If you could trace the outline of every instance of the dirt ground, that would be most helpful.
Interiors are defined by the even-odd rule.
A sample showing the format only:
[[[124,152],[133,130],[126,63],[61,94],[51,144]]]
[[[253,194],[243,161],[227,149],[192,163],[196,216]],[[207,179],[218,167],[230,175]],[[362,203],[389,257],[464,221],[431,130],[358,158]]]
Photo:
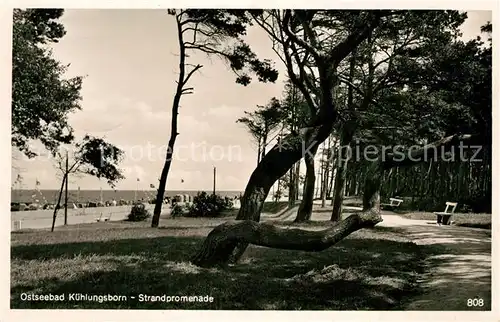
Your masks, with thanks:
[[[399,227],[405,230],[416,244],[429,251],[429,255],[426,260],[427,272],[421,279],[423,293],[412,301],[408,306],[408,310],[491,310],[491,231],[482,229],[453,226],[438,226],[433,222],[422,220],[411,220],[387,213],[383,213],[384,221],[379,225],[391,227]]]
[[[491,230],[453,226],[437,226],[435,221],[405,219],[389,211],[382,211],[383,222],[377,224],[386,227],[398,228],[406,232],[415,244],[419,245],[426,256],[426,273],[421,277],[420,281],[423,292],[407,304],[407,310],[444,310],[448,311],[455,310],[491,310]],[[313,212],[312,220],[329,220],[329,213],[322,212]],[[320,206],[315,204],[315,208]]]

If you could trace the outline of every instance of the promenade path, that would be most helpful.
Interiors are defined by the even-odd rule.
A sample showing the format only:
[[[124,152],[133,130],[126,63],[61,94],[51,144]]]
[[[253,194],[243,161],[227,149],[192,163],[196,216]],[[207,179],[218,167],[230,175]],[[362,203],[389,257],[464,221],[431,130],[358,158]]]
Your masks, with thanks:
[[[379,223],[378,226],[389,227],[403,231],[415,244],[419,245],[425,256],[426,273],[422,275],[419,281],[422,291],[420,295],[412,299],[405,310],[444,310],[448,311],[463,310],[491,310],[491,248],[492,242],[491,231],[483,229],[454,226],[439,226],[428,220],[413,220],[404,218],[389,211],[382,211],[383,222]],[[323,210],[323,212],[313,212],[311,220],[329,220],[330,213]],[[476,299],[472,302],[478,305],[469,307],[467,303],[469,299]],[[361,210],[352,206],[350,210]],[[319,205],[315,204],[317,210]]]

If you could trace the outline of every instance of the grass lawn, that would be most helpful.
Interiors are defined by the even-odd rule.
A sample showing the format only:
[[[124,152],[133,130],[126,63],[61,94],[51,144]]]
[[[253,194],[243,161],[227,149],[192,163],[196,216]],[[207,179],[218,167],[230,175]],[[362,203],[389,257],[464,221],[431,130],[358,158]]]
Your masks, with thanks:
[[[94,309],[271,309],[292,310],[396,310],[419,290],[415,286],[417,276],[422,273],[423,255],[418,246],[410,242],[403,233],[389,228],[379,227],[357,231],[330,249],[315,253],[250,246],[239,264],[225,268],[203,269],[192,265],[187,261],[196,251],[209,231],[223,219],[178,218],[162,222],[167,228],[153,229],[146,223],[112,222],[79,225],[59,228],[53,233],[46,231],[24,231],[11,233],[11,308]],[[76,292],[92,295],[123,295],[128,297],[127,301],[102,303],[88,301],[38,302],[20,300],[21,293],[56,294],[67,294]],[[155,295],[202,296],[209,295],[215,299],[212,303],[194,302],[188,303],[142,302],[138,300],[139,294]],[[319,229],[330,223],[311,225],[305,229]],[[331,266],[320,274],[305,274],[313,270],[320,271],[327,266]]]
[[[491,229],[491,214],[477,213],[455,213],[452,218],[452,221],[454,221],[454,225],[466,227],[481,228],[487,229]],[[407,213],[399,214],[401,217],[409,219],[436,221],[436,215],[432,213],[426,212],[411,212]]]

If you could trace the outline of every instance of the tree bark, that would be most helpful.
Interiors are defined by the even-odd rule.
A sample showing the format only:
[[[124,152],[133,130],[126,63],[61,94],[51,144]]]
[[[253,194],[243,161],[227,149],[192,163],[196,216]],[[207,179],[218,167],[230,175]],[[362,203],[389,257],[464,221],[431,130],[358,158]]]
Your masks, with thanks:
[[[260,150],[261,156],[259,160],[259,163],[261,159],[263,159],[266,153],[267,137],[267,133],[268,131],[267,126],[264,130],[264,134],[262,138],[262,146]]]
[[[324,190],[323,188],[321,199],[322,197],[322,202],[321,206],[323,209],[326,205],[326,201],[327,193],[329,188],[328,185],[328,180],[330,171],[331,155],[332,157],[331,150],[331,139],[329,135],[328,139],[327,148],[327,159],[324,165],[325,169],[322,180],[323,180]]]
[[[333,194],[333,208],[330,221],[336,222],[341,219],[342,207],[345,192],[346,180],[347,168],[350,155],[350,144],[352,140],[355,130],[354,124],[345,124],[342,128],[340,138],[340,143],[339,160],[335,178],[335,184]]]
[[[303,191],[302,199],[294,222],[304,222],[310,220],[312,212],[313,206],[314,195],[315,185],[315,173],[314,158],[317,151],[317,146],[312,152],[311,150],[311,155],[306,155],[304,159],[306,166],[306,173]]]
[[[261,143],[260,138],[258,144],[257,160],[257,165],[259,164],[261,157],[262,153],[261,152]]]
[[[65,183],[67,179],[67,174],[68,173],[64,174],[60,189],[57,203],[54,209],[53,215],[53,219],[51,228],[51,232],[53,232],[55,228],[55,224],[57,215],[57,211],[58,211],[60,207],[60,203],[62,198],[62,195]]]
[[[300,161],[296,163],[295,181],[294,183],[295,185],[295,200],[297,201],[299,198],[300,177],[300,169],[301,161]]]
[[[179,74],[177,82],[176,92],[173,100],[172,107],[171,132],[164,164],[160,177],[152,220],[152,227],[158,227],[162,208],[166,185],[170,168],[172,161],[173,151],[176,139],[179,134],[178,131],[178,122],[179,106],[181,98],[185,91],[184,87],[192,74],[202,67],[201,65],[196,65],[186,76],[186,49],[183,37],[182,26],[180,18],[176,15],[179,50]]]
[[[347,160],[342,159],[338,167],[336,172],[334,189],[333,194],[333,208],[331,218],[330,220],[334,222],[340,221],[341,217],[345,183],[347,167]]]
[[[295,198],[296,194],[295,187],[295,165],[294,165],[290,168],[289,173],[288,192],[288,205],[290,208],[294,206],[296,201]]]

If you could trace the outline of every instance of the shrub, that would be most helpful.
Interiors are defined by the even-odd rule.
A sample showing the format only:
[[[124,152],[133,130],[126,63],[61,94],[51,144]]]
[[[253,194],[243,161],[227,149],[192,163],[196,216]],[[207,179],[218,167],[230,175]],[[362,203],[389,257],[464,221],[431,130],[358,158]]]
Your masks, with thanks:
[[[131,211],[131,212],[128,216],[128,221],[138,222],[140,221],[144,221],[150,217],[151,215],[146,208],[145,204],[143,203],[137,203],[132,206]]]
[[[171,217],[174,218],[182,216],[189,212],[189,207],[186,206],[181,204],[175,203],[172,205],[171,212]]]
[[[227,197],[222,197],[218,195],[209,194],[205,192],[199,192],[193,199],[192,205],[189,207],[188,216],[195,217],[216,217],[221,215],[223,211],[229,210],[233,209],[233,202],[231,198]]]

